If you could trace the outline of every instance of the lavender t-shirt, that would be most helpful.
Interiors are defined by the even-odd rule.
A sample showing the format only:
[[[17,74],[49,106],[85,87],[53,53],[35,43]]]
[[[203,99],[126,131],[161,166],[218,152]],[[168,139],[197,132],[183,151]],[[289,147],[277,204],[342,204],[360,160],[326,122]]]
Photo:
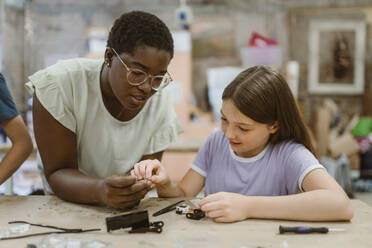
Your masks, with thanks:
[[[221,129],[214,130],[198,153],[191,167],[195,171],[206,178],[205,183],[205,195],[221,192],[231,192],[253,196],[273,196],[294,194],[302,190],[301,186],[303,180],[307,173],[317,168],[324,168],[307,148],[300,144],[289,141],[276,145],[267,145],[264,150],[254,157],[246,158],[237,156],[232,150],[228,142]]]

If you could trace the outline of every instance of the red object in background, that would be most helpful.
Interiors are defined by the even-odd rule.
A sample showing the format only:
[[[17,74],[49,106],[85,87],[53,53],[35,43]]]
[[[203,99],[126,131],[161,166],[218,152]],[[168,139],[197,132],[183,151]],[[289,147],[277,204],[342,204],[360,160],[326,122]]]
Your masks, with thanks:
[[[259,65],[268,65],[273,66],[280,69],[281,63],[281,49],[277,41],[273,40],[254,31],[253,31],[248,42],[247,46],[241,48],[240,52],[242,60],[242,65],[245,67],[249,67]]]
[[[250,38],[248,45],[250,46],[259,47],[267,45],[278,45],[278,43],[274,40],[260,34],[254,31],[253,31]]]

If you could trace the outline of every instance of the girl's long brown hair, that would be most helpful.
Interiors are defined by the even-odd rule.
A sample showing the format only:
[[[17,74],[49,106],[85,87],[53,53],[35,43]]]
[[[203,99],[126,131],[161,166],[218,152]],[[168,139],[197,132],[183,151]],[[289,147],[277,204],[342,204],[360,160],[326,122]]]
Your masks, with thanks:
[[[248,117],[257,122],[272,125],[277,121],[279,125],[278,131],[271,135],[269,142],[273,144],[277,144],[287,140],[292,140],[303,145],[312,152],[315,153],[311,143],[310,136],[298,109],[296,102],[286,81],[279,73],[266,66],[256,66],[247,69],[239,74],[224,90],[222,97],[223,100],[231,99],[239,110]]]

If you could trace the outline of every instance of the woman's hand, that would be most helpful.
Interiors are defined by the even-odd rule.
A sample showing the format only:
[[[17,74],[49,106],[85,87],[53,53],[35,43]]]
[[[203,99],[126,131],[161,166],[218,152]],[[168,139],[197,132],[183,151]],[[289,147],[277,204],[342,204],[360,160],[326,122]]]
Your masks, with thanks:
[[[136,177],[137,180],[148,180],[152,183],[151,186],[153,187],[156,185],[163,185],[169,183],[170,181],[169,177],[166,172],[165,168],[161,165],[160,161],[156,159],[152,160],[148,159],[149,160],[144,160],[134,165],[134,169],[131,171],[131,175]]]
[[[98,196],[99,201],[107,206],[118,209],[129,208],[133,207],[139,204],[140,200],[144,198],[144,197],[151,188],[149,183],[145,181],[140,182],[136,182],[136,178],[132,176],[122,175],[113,175],[100,180],[98,187]]]
[[[216,222],[233,222],[240,221],[244,220],[248,218],[248,207],[247,202],[248,198],[243,195],[235,193],[223,192],[212,194],[199,201],[199,204],[202,210],[206,213],[207,217],[212,218]]]

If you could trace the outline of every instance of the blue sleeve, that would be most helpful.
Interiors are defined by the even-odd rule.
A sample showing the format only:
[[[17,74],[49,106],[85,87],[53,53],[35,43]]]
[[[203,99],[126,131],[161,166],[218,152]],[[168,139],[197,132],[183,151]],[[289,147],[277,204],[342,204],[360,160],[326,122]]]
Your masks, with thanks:
[[[0,122],[8,120],[13,118],[20,114],[19,113],[14,102],[6,84],[5,79],[1,73],[0,74]]]

